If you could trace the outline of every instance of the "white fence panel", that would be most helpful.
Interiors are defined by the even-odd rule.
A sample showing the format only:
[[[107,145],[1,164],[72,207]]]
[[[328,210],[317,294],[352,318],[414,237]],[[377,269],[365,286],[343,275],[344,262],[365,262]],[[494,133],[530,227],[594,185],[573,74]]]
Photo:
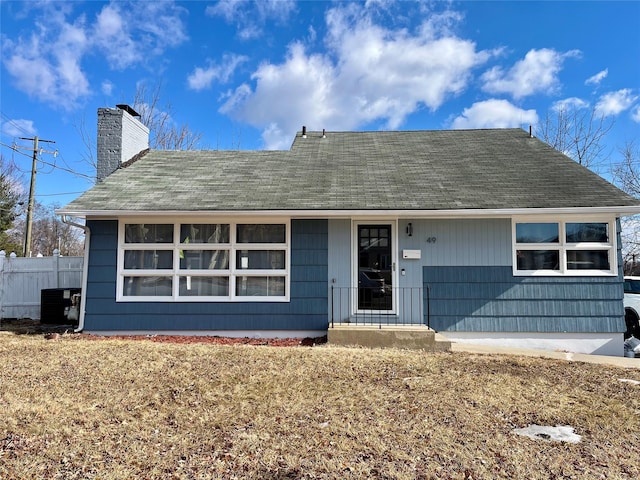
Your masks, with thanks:
[[[25,318],[40,319],[41,290],[53,288],[81,288],[83,265],[83,257],[61,257],[55,251],[53,257],[30,258],[14,257],[6,257],[5,252],[0,250],[0,318]]]

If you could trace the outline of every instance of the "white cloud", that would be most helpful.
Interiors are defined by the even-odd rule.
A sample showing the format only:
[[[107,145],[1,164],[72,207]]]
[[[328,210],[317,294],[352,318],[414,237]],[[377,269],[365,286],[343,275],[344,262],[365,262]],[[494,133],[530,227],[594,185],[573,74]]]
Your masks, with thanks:
[[[104,6],[92,24],[83,13],[72,19],[73,5],[45,2],[35,4],[32,12],[37,28],[30,35],[11,39],[3,37],[2,61],[18,88],[29,96],[70,110],[92,93],[84,64],[88,56],[97,53],[107,59],[112,68],[123,69],[140,62],[146,62],[149,58],[161,55],[167,47],[178,45],[187,39],[181,17],[185,10],[169,2],[132,2],[124,9],[121,3],[115,1]]]
[[[280,142],[274,139],[274,132],[281,132],[290,142],[291,132],[296,130],[308,119],[321,125],[332,116],[335,105],[331,97],[331,88],[334,74],[333,67],[324,57],[319,55],[307,56],[301,44],[295,44],[290,47],[286,62],[281,65],[262,64],[252,76],[258,81],[254,92],[249,85],[244,84],[233,93],[222,108],[221,112],[234,114],[255,125],[269,130],[268,139],[263,134],[268,149]],[[344,121],[340,121],[336,127],[340,128]]]
[[[255,3],[258,8],[259,16],[264,19],[269,18],[277,19],[284,22],[296,8],[296,2],[293,0],[264,0]]]
[[[453,29],[463,21],[463,15],[459,12],[448,10],[443,12],[434,12],[426,11],[424,20],[420,28],[420,35],[426,39],[435,39],[439,37],[447,37],[454,36]]]
[[[220,0],[213,5],[208,5],[205,9],[205,14],[212,17],[216,16],[220,16],[228,22],[232,22],[240,13],[243,2],[236,0]]]
[[[242,63],[247,61],[249,57],[238,55],[224,55],[221,65],[216,65],[211,62],[207,68],[196,67],[192,73],[187,78],[187,82],[190,89],[195,90],[203,90],[211,87],[212,83],[216,80],[224,83],[228,81],[238,66]]]
[[[188,40],[185,23],[182,17],[187,15],[188,11],[172,2],[157,2],[148,1],[144,2],[134,2],[134,7],[126,16],[128,23],[135,26],[136,36],[136,43],[140,44],[143,48],[148,47],[154,56],[163,54],[166,48],[177,46]]]
[[[291,145],[291,132],[284,131],[275,123],[270,123],[263,131],[262,135],[264,143],[270,146],[271,149],[278,150],[288,150]]]
[[[5,67],[14,79],[18,88],[30,96],[54,103],[58,103],[68,108],[72,108],[74,99],[89,93],[88,81],[79,65],[79,59],[73,51],[63,50],[54,53],[50,52],[54,47],[39,46],[43,44],[32,38],[30,44],[22,44],[17,46],[12,53],[4,58]]]
[[[343,8],[334,8],[327,11],[326,20],[329,32],[325,40],[328,49],[326,54],[309,54],[301,42],[290,45],[286,59],[280,64],[263,63],[253,74],[254,87],[244,84],[229,95],[221,110],[264,130],[263,138],[268,149],[290,140],[291,134],[305,124],[311,129],[328,127],[338,130],[353,129],[370,122],[384,121],[387,128],[398,128],[410,114],[421,108],[438,109],[447,98],[460,94],[466,89],[473,69],[487,60],[491,54],[487,52],[478,52],[474,43],[451,35],[434,37],[437,27],[432,25],[413,34],[404,29],[390,30],[376,24],[358,4],[349,4]],[[451,22],[451,16],[441,16],[443,22]],[[276,137],[282,131],[283,139]]]
[[[631,111],[631,115],[630,115],[632,120],[637,123],[640,123],[640,105],[638,105]]]
[[[282,23],[286,22],[297,7],[295,0],[262,0],[258,2],[250,2],[239,0],[220,0],[216,4],[207,6],[205,10],[205,15],[213,17],[220,16],[228,23],[237,25],[239,37],[246,40],[260,37],[263,33],[264,26],[267,20],[273,20],[278,23]]]
[[[368,8],[378,7],[382,8],[386,8],[391,4],[393,0],[366,0],[365,3],[365,7]]]
[[[517,107],[506,100],[496,99],[487,100],[475,103],[469,108],[465,109],[461,115],[454,119],[451,126],[454,129],[495,128],[511,128],[520,127],[524,125],[535,125],[538,121],[538,117],[535,110],[524,110]]]
[[[518,99],[538,93],[549,93],[558,89],[559,85],[558,75],[566,58],[579,56],[580,52],[576,50],[560,53],[550,49],[532,49],[525,55],[524,59],[520,60],[507,71],[500,67],[495,67],[482,74],[483,90],[493,94],[507,93],[514,98]]]
[[[554,102],[551,107],[552,110],[557,112],[564,111],[573,111],[590,107],[589,106],[589,103],[579,98],[575,97],[572,97]]]
[[[599,85],[603,79],[607,77],[608,73],[608,69],[605,69],[590,77],[585,81],[585,85]]]
[[[58,82],[58,78],[54,66],[42,57],[36,55],[37,50],[32,50],[33,54],[28,53],[28,49],[19,48],[15,50],[13,54],[4,57],[5,66],[10,75],[16,79],[16,84],[18,88],[26,92],[31,96],[51,101],[58,99],[60,97],[57,86]]]
[[[80,66],[81,58],[87,51],[89,42],[85,33],[84,17],[79,17],[74,24],[64,21],[64,15],[58,12],[56,16],[52,14],[47,23],[38,23],[38,28],[33,31],[29,37],[21,37],[13,40],[4,38],[2,53],[3,61],[8,72],[13,78],[17,88],[27,93],[30,97],[61,105],[65,108],[73,108],[75,98],[89,94],[89,83]]]
[[[166,48],[178,45],[187,40],[184,23],[181,18],[184,13],[183,9],[177,7],[171,2],[134,2],[126,5],[113,2],[101,10],[96,19],[93,35],[96,45],[106,57],[111,67],[122,70],[134,64],[145,62],[149,56],[156,57],[162,55]]]
[[[617,115],[623,111],[629,109],[638,98],[638,96],[633,94],[631,89],[622,89],[617,91],[607,93],[601,96],[595,107],[598,114],[604,116]]]
[[[216,66],[211,66],[205,69],[200,67],[196,67],[192,73],[188,76],[187,81],[189,88],[193,90],[201,90],[206,89],[210,87],[214,80],[218,75],[218,70]]]
[[[111,96],[113,91],[114,85],[111,81],[107,80],[104,80],[101,85],[101,90],[104,95]]]
[[[135,43],[130,35],[130,30],[124,28],[125,22],[117,6],[108,5],[98,14],[94,32],[97,45],[102,51],[111,66],[117,69],[124,69],[132,64],[142,60],[144,52],[137,48]]]
[[[8,136],[13,137],[18,137],[28,135],[34,135],[38,133],[34,126],[34,122],[30,120],[20,119],[13,119],[2,123],[2,133]]]
[[[251,24],[244,27],[239,30],[238,35],[241,39],[245,40],[249,40],[259,38],[262,34],[262,29],[255,24]]]

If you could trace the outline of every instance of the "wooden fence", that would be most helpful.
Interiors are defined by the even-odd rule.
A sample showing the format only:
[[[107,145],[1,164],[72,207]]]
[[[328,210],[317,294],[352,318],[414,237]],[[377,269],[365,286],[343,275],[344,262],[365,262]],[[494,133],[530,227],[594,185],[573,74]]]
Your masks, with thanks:
[[[19,318],[40,319],[41,290],[55,288],[81,288],[83,267],[83,257],[61,257],[56,250],[53,257],[27,258],[7,256],[4,251],[0,251],[0,319]]]

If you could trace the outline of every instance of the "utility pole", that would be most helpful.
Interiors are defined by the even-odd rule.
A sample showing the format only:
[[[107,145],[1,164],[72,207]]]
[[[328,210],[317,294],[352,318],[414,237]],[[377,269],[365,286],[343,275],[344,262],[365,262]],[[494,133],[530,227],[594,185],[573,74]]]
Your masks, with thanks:
[[[37,167],[37,157],[39,152],[38,148],[39,142],[50,143],[55,143],[55,141],[45,140],[40,139],[36,136],[32,138],[19,137],[23,140],[33,141],[33,150],[32,165],[27,213],[25,233],[25,240],[23,250],[23,257],[31,256],[31,251],[32,229],[34,204],[35,192],[36,171]],[[57,153],[55,152],[43,152],[46,153]]]

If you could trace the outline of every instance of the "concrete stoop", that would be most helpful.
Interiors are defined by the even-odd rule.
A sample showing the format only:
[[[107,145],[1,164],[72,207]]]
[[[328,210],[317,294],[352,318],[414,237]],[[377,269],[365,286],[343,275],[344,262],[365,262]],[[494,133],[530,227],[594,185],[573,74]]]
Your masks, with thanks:
[[[328,341],[329,345],[346,346],[359,346],[371,348],[394,348],[420,350],[432,352],[438,352],[451,351],[451,342],[441,335],[425,326],[417,325],[406,326],[348,325],[336,325],[328,330]]]

